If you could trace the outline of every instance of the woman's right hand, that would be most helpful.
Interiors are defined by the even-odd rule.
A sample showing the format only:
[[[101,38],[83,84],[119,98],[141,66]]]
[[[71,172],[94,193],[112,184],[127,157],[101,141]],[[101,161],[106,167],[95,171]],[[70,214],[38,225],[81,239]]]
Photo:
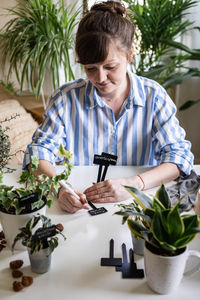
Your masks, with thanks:
[[[80,200],[79,200],[68,192],[64,187],[61,187],[59,191],[57,200],[61,209],[68,212],[69,213],[74,213],[79,210],[82,209],[89,209],[89,207],[87,203],[86,195],[78,192],[76,190],[76,192],[80,198]]]

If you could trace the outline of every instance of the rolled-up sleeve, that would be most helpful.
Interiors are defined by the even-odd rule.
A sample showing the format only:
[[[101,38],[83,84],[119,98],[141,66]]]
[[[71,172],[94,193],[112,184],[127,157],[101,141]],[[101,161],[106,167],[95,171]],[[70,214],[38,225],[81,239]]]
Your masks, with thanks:
[[[155,99],[154,104],[154,116],[152,130],[152,137],[155,151],[154,154],[155,159],[161,163],[167,162],[174,163],[179,167],[181,171],[185,173],[186,175],[190,174],[193,164],[194,155],[191,152],[191,143],[185,139],[186,134],[183,128],[179,124],[179,122],[175,115],[176,113],[176,107],[170,98],[167,94],[163,94],[163,96],[159,96]]]
[[[44,120],[42,124],[38,127],[34,134],[32,138],[32,143],[28,145],[24,157],[23,166],[24,170],[31,161],[31,155],[37,156],[39,160],[45,160],[50,161],[55,166],[55,162],[60,160],[57,154],[60,143],[66,148],[66,136],[64,122],[63,124],[64,104],[62,98],[62,93],[58,90],[51,98],[48,106],[44,114]]]

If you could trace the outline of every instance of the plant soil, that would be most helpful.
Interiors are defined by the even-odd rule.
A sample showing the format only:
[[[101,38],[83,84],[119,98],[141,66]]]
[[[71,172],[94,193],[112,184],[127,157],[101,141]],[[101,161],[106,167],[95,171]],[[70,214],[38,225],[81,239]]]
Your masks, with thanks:
[[[154,247],[154,246],[149,243],[146,242],[145,245],[148,250],[155,254],[162,256],[176,256],[184,252],[186,247],[178,249],[172,253],[168,252],[163,249]]]

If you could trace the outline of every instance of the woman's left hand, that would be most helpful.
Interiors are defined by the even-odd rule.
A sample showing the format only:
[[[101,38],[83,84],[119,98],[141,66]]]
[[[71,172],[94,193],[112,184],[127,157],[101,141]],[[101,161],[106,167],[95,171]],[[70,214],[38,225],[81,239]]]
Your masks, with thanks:
[[[84,192],[87,198],[87,200],[98,203],[111,202],[117,202],[125,200],[131,197],[130,193],[125,189],[123,185],[128,185],[128,183],[126,179],[112,179],[101,182],[95,183],[91,187],[87,188]],[[137,177],[135,180],[135,184],[134,186],[134,181],[132,177],[131,187],[132,186],[138,187],[137,186]]]

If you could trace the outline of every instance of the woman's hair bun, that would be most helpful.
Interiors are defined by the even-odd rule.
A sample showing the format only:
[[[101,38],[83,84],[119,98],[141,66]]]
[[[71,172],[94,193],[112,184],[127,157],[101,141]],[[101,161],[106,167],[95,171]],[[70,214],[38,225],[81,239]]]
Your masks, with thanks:
[[[126,10],[125,6],[121,3],[117,1],[105,1],[107,2],[103,2],[95,4],[91,7],[90,11],[107,11],[109,12],[118,14],[122,16],[126,15]]]

